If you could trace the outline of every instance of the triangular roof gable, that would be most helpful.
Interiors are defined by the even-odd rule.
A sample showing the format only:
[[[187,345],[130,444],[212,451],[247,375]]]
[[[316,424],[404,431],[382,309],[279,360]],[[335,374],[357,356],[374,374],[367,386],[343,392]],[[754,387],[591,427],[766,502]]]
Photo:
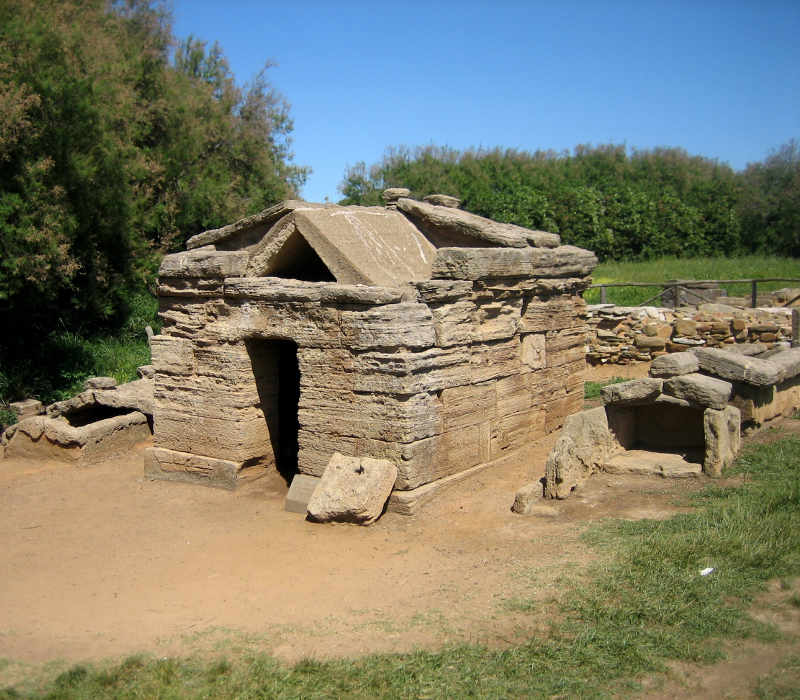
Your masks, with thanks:
[[[338,283],[394,286],[411,281],[429,279],[435,248],[403,215],[396,211],[377,207],[298,207],[274,224],[267,235],[252,250],[247,275],[291,277],[316,281],[320,279],[319,261]]]

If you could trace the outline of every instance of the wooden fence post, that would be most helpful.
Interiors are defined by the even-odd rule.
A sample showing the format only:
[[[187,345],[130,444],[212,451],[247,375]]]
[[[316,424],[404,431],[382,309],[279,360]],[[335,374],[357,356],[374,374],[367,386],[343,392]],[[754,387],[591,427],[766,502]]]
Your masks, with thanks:
[[[608,303],[606,301],[607,298],[606,293],[606,286],[601,286],[600,289],[600,300],[602,304]]]
[[[751,307],[753,308],[757,307],[757,280],[753,279],[751,282]]]
[[[795,307],[792,311],[792,336],[791,347],[800,347],[800,310]]]

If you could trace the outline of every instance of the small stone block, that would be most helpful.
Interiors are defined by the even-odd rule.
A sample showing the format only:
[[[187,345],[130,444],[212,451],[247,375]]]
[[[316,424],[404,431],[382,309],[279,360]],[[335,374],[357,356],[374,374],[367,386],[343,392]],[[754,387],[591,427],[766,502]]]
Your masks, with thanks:
[[[322,478],[303,474],[298,474],[294,476],[285,501],[285,510],[290,512],[306,514],[310,499]]]

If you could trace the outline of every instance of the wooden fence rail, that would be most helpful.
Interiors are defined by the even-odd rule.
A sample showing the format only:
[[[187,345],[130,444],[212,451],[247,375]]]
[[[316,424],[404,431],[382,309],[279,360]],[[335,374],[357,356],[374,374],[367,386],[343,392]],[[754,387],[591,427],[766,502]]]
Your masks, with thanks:
[[[698,290],[702,290],[702,285],[718,284],[751,284],[751,307],[757,307],[757,287],[759,283],[772,282],[800,282],[799,278],[746,278],[748,279],[718,280],[672,280],[661,282],[625,282],[593,284],[589,288],[600,288],[601,303],[607,303],[606,289],[610,287],[662,287],[662,291],[638,305],[643,306],[672,292],[677,300],[681,291],[695,297],[703,303],[709,300]],[[797,300],[800,295],[786,302],[786,307]]]

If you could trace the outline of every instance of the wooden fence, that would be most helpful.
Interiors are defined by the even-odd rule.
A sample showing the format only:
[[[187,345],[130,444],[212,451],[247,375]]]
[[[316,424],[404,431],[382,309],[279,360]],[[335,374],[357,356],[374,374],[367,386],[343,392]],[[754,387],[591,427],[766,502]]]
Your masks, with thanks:
[[[799,278],[768,278],[752,279],[719,280],[670,280],[663,282],[626,282],[593,284],[589,288],[600,288],[601,303],[607,303],[606,289],[612,287],[662,287],[662,291],[638,305],[643,306],[648,304],[667,295],[673,295],[676,300],[680,298],[681,293],[697,299],[699,303],[705,303],[711,300],[702,294],[702,289],[714,289],[711,285],[730,284],[751,284],[751,307],[757,307],[757,288],[759,283],[774,282],[800,282]],[[784,304],[788,306],[800,297],[800,294]]]

